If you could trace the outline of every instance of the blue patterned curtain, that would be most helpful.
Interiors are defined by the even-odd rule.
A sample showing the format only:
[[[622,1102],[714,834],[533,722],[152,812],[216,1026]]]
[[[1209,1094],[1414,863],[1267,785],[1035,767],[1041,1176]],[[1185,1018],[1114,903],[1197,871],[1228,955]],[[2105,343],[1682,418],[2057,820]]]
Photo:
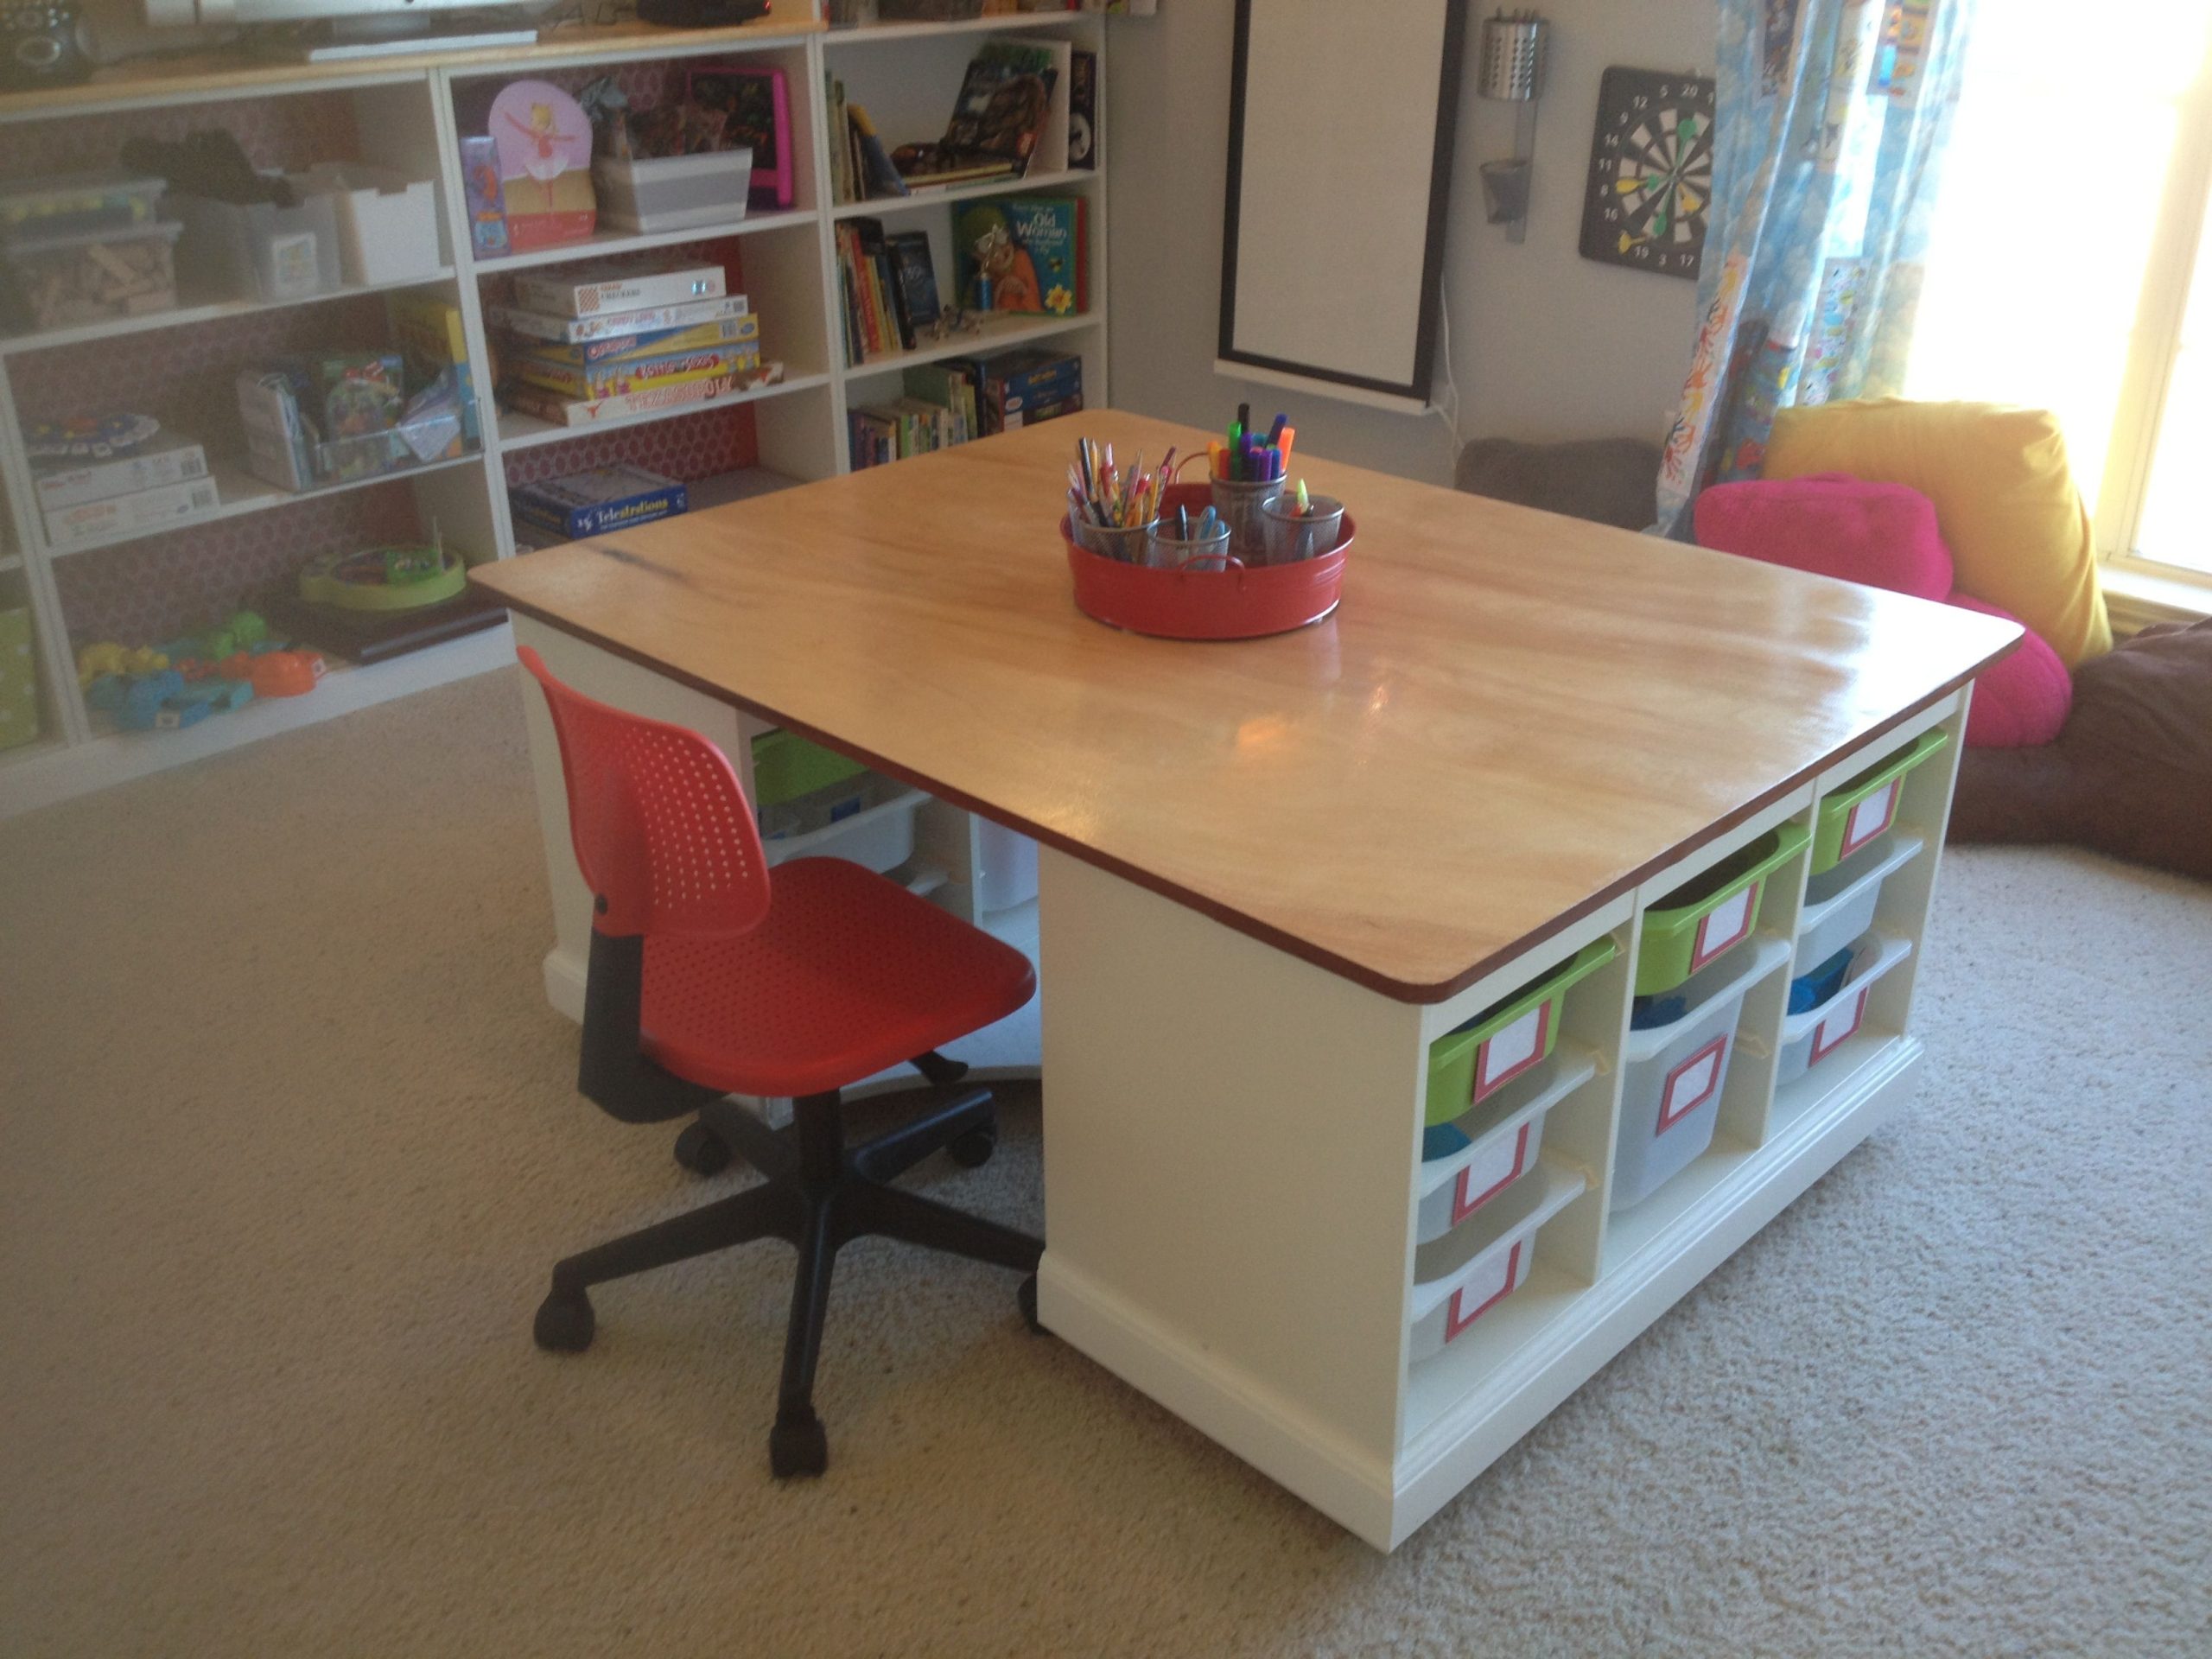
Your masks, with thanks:
[[[1691,370],[1665,448],[1659,487],[1659,529],[1686,537],[1694,495],[1713,480],[1757,476],[1777,408],[1892,392],[1903,381],[1940,157],[1951,121],[1974,0],[1720,0],[1713,199],[1700,277],[1700,325]]]

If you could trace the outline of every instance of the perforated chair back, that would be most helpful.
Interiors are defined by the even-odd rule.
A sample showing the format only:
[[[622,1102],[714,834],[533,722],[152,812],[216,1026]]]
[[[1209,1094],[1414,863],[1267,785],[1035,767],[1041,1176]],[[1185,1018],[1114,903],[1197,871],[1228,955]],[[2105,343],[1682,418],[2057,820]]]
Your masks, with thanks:
[[[727,756],[696,732],[622,711],[583,696],[554,677],[534,649],[524,645],[518,657],[544,690],[562,755],[573,848],[583,878],[601,901],[594,928],[611,936],[727,937],[749,931],[765,918],[770,904],[770,875],[753,813]]]

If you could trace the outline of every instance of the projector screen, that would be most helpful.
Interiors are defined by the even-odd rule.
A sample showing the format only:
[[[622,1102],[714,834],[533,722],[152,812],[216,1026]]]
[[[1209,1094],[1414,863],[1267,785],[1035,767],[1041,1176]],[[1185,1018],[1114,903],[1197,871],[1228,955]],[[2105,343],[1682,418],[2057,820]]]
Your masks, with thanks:
[[[1224,372],[1291,376],[1357,401],[1419,408],[1427,401],[1465,27],[1460,0],[1238,0],[1233,63],[1217,367]]]

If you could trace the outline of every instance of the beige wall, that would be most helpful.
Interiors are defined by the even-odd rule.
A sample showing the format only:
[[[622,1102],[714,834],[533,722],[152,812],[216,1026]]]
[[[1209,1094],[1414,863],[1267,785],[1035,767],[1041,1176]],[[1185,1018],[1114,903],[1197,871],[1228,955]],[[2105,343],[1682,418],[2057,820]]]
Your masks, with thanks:
[[[1517,247],[1483,220],[1478,162],[1510,153],[1513,108],[1478,99],[1473,91],[1483,3],[1464,0],[1470,16],[1445,283],[1464,436],[1568,437],[1663,434],[1687,365],[1694,323],[1694,283],[1587,262],[1577,253],[1580,198],[1601,73],[1608,65],[1713,70],[1713,0],[1544,0],[1538,9],[1551,24],[1550,65],[1537,130],[1529,240]],[[1442,423],[1241,382],[1214,373],[1232,25],[1232,0],[1166,0],[1157,18],[1116,22],[1109,44],[1107,147],[1111,232],[1109,365],[1116,404],[1207,427],[1224,423],[1240,398],[1294,413],[1302,446],[1412,476],[1447,477],[1452,445]]]

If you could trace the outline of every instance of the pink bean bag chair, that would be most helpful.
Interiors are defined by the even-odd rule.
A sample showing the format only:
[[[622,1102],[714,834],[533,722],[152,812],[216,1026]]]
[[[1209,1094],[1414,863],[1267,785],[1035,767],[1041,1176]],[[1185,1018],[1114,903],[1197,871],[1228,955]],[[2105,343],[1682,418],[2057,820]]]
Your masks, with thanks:
[[[1694,503],[1695,537],[1701,546],[1836,579],[1853,582],[2017,621],[2017,618],[1955,588],[1952,556],[1939,531],[1935,506],[1925,494],[1909,486],[1828,474],[1792,479],[1750,480],[1712,486]],[[2071,681],[2063,664],[2049,643],[2030,629],[2018,649],[1983,672],[1975,683],[1966,736],[1968,747],[2010,747],[2048,744],[2058,735],[2071,705]]]

